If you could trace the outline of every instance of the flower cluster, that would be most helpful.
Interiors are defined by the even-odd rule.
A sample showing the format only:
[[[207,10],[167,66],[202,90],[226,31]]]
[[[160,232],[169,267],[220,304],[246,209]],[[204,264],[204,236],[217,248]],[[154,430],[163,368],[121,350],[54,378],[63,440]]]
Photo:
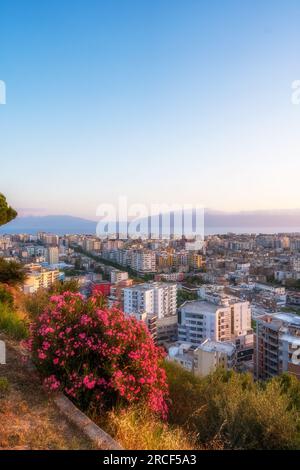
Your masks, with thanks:
[[[44,384],[50,390],[62,390],[82,408],[109,407],[119,404],[124,405],[141,401],[152,411],[166,419],[168,390],[165,372],[161,365],[163,351],[155,345],[145,325],[133,318],[125,317],[123,312],[115,308],[110,309],[104,308],[100,297],[96,295],[87,300],[77,293],[66,292],[61,295],[51,297],[49,305],[32,326],[30,344],[33,358],[44,378]]]

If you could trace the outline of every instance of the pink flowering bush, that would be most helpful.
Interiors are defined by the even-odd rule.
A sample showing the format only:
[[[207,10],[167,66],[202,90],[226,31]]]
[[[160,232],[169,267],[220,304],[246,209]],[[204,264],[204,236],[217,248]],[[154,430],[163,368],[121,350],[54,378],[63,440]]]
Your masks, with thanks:
[[[29,346],[32,352],[33,359],[44,378],[44,384],[48,390],[56,391],[61,390],[83,409],[91,407],[94,409],[109,408],[117,404],[124,405],[141,402],[152,411],[165,419],[167,414],[168,389],[165,372],[161,365],[163,351],[155,345],[145,325],[133,318],[125,317],[123,312],[115,308],[110,309],[104,308],[101,295],[95,295],[86,301],[79,293],[64,292],[64,294],[51,297],[49,305],[32,326]]]

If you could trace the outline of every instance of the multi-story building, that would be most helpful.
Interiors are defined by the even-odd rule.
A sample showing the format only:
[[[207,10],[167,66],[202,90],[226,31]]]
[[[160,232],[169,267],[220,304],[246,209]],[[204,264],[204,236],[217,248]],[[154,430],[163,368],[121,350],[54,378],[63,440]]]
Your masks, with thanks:
[[[50,233],[39,232],[37,235],[37,238],[45,244],[48,245],[58,245],[59,241],[59,239],[58,235]]]
[[[205,267],[205,262],[203,256],[200,254],[191,251],[188,256],[188,260],[189,266],[193,269],[198,269],[203,268],[204,265]]]
[[[226,342],[230,341],[237,342],[239,339],[239,344],[251,349],[250,346],[253,345],[253,332],[251,326],[251,310],[249,302],[245,301],[239,301],[238,299],[226,297],[218,303],[203,300],[189,301],[184,303],[179,310],[178,329],[178,336],[180,341],[185,342],[189,342],[198,347],[206,338],[215,341]]]
[[[82,243],[82,246],[84,250],[90,252],[94,251],[94,247],[95,241],[93,238],[85,238]]]
[[[59,263],[59,250],[57,246],[49,246],[47,252],[47,260],[50,265],[54,265]]]
[[[141,284],[128,288],[124,288],[124,312],[130,315],[140,313],[145,313],[155,315],[159,319],[169,316],[176,315],[177,297],[177,288],[176,284],[171,284],[154,282],[152,283],[147,283]]]
[[[196,348],[191,345],[191,343],[178,343],[169,347],[168,359],[174,361],[197,376],[205,376],[211,373],[220,367],[226,370],[233,369],[236,365],[236,345],[230,342],[220,342],[207,339],[200,345]]]
[[[296,376],[300,379],[300,317],[294,314],[286,313],[277,313],[279,314],[266,315],[256,320],[256,327],[254,347],[254,373],[256,378],[264,380],[285,372],[288,372]]]
[[[178,340],[178,326],[177,315],[172,315],[168,316],[162,318],[156,319],[156,340],[159,345],[164,345]]]
[[[112,284],[117,284],[128,279],[128,272],[122,271],[115,269],[111,271],[110,275]]]
[[[138,272],[145,273],[152,273],[156,271],[156,257],[155,252],[154,252],[150,250],[140,250],[142,251],[137,250],[139,251],[135,251],[132,253],[131,262],[131,268]]]
[[[37,291],[41,288],[48,288],[56,282],[59,278],[59,270],[55,269],[50,270],[43,268],[39,267],[39,269],[32,269],[28,274],[24,282],[23,289],[24,293],[33,293]]]

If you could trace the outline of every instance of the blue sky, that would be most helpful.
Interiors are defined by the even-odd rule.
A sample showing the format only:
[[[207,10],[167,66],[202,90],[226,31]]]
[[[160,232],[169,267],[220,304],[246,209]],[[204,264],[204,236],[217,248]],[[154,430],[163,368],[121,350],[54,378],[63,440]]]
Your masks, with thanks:
[[[125,195],[133,203],[200,203],[206,207],[223,210],[299,208],[300,132],[300,106],[291,105],[291,83],[300,78],[300,0],[226,0],[201,1],[197,0],[57,0],[38,2],[34,0],[2,0],[0,7],[0,79],[5,81],[7,88],[7,104],[0,107],[0,157],[1,161],[0,190],[8,196],[10,202],[24,213],[43,214],[67,214],[94,217],[99,203],[116,202],[119,195]]]

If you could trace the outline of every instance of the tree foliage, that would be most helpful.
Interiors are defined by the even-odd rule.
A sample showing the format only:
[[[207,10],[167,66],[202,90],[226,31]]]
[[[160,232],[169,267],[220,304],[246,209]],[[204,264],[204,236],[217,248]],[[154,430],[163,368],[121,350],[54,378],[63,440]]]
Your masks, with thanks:
[[[11,285],[15,285],[22,284],[26,278],[26,274],[23,265],[15,261],[7,261],[2,258],[0,258],[0,283],[8,284]]]
[[[0,226],[6,224],[11,221],[17,216],[17,212],[11,207],[8,204],[5,197],[1,192],[0,194]]]
[[[242,374],[220,370],[204,378],[198,378],[171,363],[167,363],[166,368],[168,379],[172,406],[169,411],[171,424],[183,426],[187,432],[197,433],[199,444],[214,448],[217,443],[226,449],[300,449],[300,382],[294,377],[287,375],[283,375],[263,383],[254,381],[250,374]]]

